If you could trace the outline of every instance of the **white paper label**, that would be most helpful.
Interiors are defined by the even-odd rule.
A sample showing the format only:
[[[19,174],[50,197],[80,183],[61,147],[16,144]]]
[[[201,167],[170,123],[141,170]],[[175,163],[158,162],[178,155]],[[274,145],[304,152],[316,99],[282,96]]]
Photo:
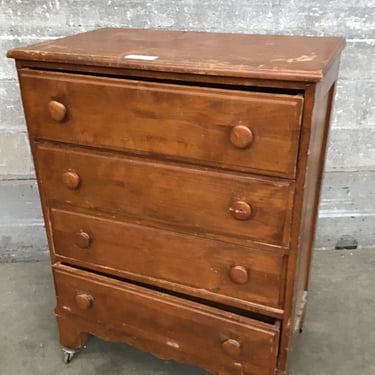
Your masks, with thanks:
[[[132,54],[130,55],[126,55],[125,58],[130,59],[149,60],[147,61],[150,61],[155,60],[159,58],[158,56],[142,55],[136,55]]]

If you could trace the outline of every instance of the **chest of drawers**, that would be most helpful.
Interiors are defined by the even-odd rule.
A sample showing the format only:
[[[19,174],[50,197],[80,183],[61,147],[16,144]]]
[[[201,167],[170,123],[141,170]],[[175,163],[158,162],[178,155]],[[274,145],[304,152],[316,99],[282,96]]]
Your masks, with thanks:
[[[8,56],[16,59],[23,103],[39,187],[50,250],[57,298],[56,315],[66,362],[84,345],[88,332],[103,339],[124,342],[163,358],[194,364],[218,375],[258,375],[285,374],[294,338],[302,327],[305,309],[314,234],[330,116],[340,55],[344,42],[339,38],[271,36],[119,29],[102,29],[9,51]]]

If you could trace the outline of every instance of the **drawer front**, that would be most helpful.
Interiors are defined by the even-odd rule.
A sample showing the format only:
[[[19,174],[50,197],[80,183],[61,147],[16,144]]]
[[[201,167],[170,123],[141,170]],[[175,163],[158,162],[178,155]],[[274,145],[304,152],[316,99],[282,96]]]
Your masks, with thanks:
[[[59,260],[64,262],[75,261],[81,266],[121,275],[125,278],[132,279],[188,294],[244,308],[251,302],[273,307],[281,307],[285,256],[280,254],[255,250],[219,241],[205,239],[103,218],[56,209],[51,209],[50,214],[53,231],[54,250]]]
[[[214,373],[226,375],[232,374],[255,375],[273,375],[276,361],[278,338],[278,328],[275,326],[182,299],[87,272],[60,265],[54,267],[54,274],[57,297],[57,313],[62,315],[67,314],[79,317],[101,326],[107,326],[109,332],[120,332],[124,341],[141,349],[152,352],[161,357],[198,365]]]
[[[269,178],[261,178],[189,168],[183,168],[172,164],[153,162],[136,158],[129,158],[114,154],[95,153],[77,149],[40,144],[36,148],[36,155],[40,184],[43,195],[50,202],[65,202],[78,207],[101,210],[117,215],[123,215],[140,223],[156,225],[173,230],[203,235],[210,237],[220,236],[245,243],[251,240],[285,246],[289,241],[290,216],[294,186],[293,182],[276,180]]]
[[[20,71],[20,77],[24,106],[30,133],[33,137],[142,153],[163,156],[168,158],[191,161],[225,168],[261,172],[265,174],[294,177],[303,99],[298,96],[248,92],[242,91],[192,87],[179,85],[153,83],[98,77],[83,76],[61,73]]]

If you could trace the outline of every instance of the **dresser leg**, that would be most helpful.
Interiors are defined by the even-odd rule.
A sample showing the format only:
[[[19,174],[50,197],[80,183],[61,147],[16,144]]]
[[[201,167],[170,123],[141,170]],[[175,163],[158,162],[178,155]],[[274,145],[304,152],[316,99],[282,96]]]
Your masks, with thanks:
[[[303,327],[305,319],[306,312],[307,296],[307,291],[305,291],[302,298],[299,312],[298,313],[296,325],[296,327],[299,331],[301,334],[303,331]]]
[[[276,375],[288,375],[287,371],[284,371],[276,369],[275,374]]]
[[[62,347],[63,353],[63,360],[66,364],[70,363],[74,356],[76,352],[77,351],[69,349],[63,348]]]
[[[59,331],[60,339],[60,343],[63,348],[64,352],[64,359],[66,353],[70,352],[71,353],[70,357],[73,357],[74,351],[79,349],[83,347],[87,341],[87,334],[80,331],[75,322],[73,318],[68,318],[68,317],[56,314],[56,317]]]

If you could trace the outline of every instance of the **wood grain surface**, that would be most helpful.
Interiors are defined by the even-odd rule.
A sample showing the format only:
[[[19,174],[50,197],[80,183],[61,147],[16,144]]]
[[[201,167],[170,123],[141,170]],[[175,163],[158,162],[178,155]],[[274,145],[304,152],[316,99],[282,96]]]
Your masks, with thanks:
[[[23,102],[31,137],[99,147],[110,148],[135,153],[142,153],[155,157],[189,161],[195,163],[293,178],[295,173],[303,99],[300,95],[273,94],[156,83],[50,72],[24,70],[20,72]],[[245,130],[251,131],[251,142]],[[57,120],[54,116],[64,116]]]
[[[345,45],[344,39],[339,37],[320,37],[235,34],[199,32],[106,28],[15,49],[8,52],[8,57],[26,61],[38,61],[63,64],[78,64],[82,66],[95,66],[134,69],[142,71],[159,71],[200,75],[230,76],[274,80],[286,80],[312,82],[320,81]],[[153,56],[158,58],[151,60],[126,58],[130,55]]]
[[[286,257],[282,254],[272,251],[260,251],[255,248],[249,248],[225,242],[205,239],[195,236],[190,236],[90,215],[71,212],[58,209],[51,209],[51,217],[53,232],[54,250],[59,260],[65,263],[78,262],[80,266],[118,275],[138,281],[195,296],[243,308],[247,306],[246,302],[252,302],[272,307],[282,308],[282,300]],[[246,280],[235,278],[242,269],[241,275],[246,274]],[[253,306],[248,305],[249,311]]]
[[[41,191],[50,206],[55,202],[62,202],[74,206],[107,212],[113,215],[123,215],[134,222],[212,238],[223,238],[243,244],[248,244],[252,241],[287,247],[289,241],[290,217],[294,188],[293,182],[282,180],[229,173],[220,173],[210,170],[184,167],[180,165],[161,163],[143,159],[126,157],[117,154],[93,152],[77,148],[69,148],[40,143],[36,150],[39,168],[39,174]],[[236,201],[244,201],[251,205],[251,216],[246,220],[235,219],[231,213]],[[78,189],[64,183],[63,176],[68,171],[78,175],[80,183]]]
[[[110,339],[113,331],[122,342],[131,344],[143,350],[149,351],[166,359],[174,358],[180,361],[198,365],[214,373],[226,375],[273,375],[277,355],[278,327],[238,315],[137,286],[57,264],[54,268],[54,276],[57,298],[56,314],[64,316],[69,312],[69,320],[74,321],[76,316],[83,319],[90,324],[78,325],[78,336],[88,327],[89,334],[98,332]],[[84,293],[92,298],[92,305],[88,307],[77,304],[76,295]],[[72,336],[68,337],[68,342],[64,341],[65,335],[63,331],[60,342],[65,347],[74,342]],[[238,346],[236,350],[227,349],[228,344]]]

